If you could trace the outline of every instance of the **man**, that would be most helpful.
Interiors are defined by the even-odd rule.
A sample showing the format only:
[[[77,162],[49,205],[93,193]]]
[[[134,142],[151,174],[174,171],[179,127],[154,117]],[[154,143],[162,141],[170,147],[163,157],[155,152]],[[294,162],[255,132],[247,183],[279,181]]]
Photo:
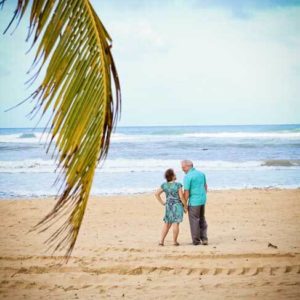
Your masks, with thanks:
[[[208,245],[207,230],[207,224],[205,218],[205,210],[207,187],[206,179],[205,174],[195,169],[191,160],[185,160],[181,162],[182,169],[186,174],[184,178],[184,198],[186,203],[188,203],[188,212],[192,241],[194,245],[198,245],[202,243],[204,245]]]

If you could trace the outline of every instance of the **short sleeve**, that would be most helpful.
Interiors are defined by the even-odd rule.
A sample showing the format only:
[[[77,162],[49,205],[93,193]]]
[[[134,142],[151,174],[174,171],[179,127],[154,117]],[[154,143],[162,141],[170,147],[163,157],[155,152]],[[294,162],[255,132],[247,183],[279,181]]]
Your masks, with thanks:
[[[182,188],[183,185],[181,183],[177,183],[178,189]]]
[[[160,187],[163,191],[164,190],[165,184],[166,183],[162,183]]]
[[[191,180],[191,178],[187,176],[185,176],[184,179],[184,190],[190,190]]]
[[[206,176],[204,174],[204,185],[208,184],[207,183],[206,180]]]

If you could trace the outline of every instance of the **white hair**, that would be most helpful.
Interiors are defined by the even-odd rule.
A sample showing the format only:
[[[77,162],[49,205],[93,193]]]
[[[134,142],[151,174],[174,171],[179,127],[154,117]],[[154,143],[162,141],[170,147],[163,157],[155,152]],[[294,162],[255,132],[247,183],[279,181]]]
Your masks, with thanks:
[[[190,167],[193,167],[193,162],[190,160],[182,160],[181,163],[182,165],[186,165]]]

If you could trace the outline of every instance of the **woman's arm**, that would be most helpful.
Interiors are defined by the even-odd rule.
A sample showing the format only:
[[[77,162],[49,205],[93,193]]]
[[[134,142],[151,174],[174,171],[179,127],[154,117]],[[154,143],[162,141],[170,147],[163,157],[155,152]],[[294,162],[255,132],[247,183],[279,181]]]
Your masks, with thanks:
[[[179,191],[179,196],[182,203],[183,203],[185,213],[187,210],[187,202],[184,196],[182,188],[179,188],[178,193]]]
[[[161,195],[163,193],[163,189],[161,188],[160,188],[156,191],[155,195],[156,199],[163,205],[165,205],[165,202],[162,200]]]

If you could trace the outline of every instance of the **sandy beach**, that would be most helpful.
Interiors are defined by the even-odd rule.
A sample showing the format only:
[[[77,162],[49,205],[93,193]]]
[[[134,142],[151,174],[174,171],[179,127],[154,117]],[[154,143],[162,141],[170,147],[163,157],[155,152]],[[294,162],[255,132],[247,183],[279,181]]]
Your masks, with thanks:
[[[300,299],[300,190],[252,190],[209,191],[207,210],[209,246],[192,246],[187,215],[180,227],[179,247],[172,246],[172,235],[168,236],[164,247],[158,246],[164,208],[149,194],[121,196],[91,197],[78,241],[72,256],[67,264],[60,265],[59,253],[56,257],[51,256],[51,252],[45,252],[46,247],[43,243],[50,232],[40,234],[27,232],[53,205],[54,199],[30,199],[4,200],[0,202],[1,226],[0,252],[1,262],[0,299],[7,299],[127,299]]]

